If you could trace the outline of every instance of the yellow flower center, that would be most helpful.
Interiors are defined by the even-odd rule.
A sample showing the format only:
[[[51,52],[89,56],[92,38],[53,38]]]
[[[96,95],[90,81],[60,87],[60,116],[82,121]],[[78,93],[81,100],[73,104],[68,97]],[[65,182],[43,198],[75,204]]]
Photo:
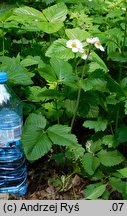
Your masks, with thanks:
[[[77,46],[75,42],[72,42],[72,48],[76,48]]]
[[[96,44],[98,46],[102,45],[101,44],[100,41],[97,41]]]

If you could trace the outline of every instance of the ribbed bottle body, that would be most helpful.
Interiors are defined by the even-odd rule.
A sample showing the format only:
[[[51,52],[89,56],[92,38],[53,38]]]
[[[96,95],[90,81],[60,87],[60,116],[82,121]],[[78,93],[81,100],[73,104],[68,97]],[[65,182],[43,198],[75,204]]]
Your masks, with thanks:
[[[27,175],[26,162],[21,143],[21,138],[23,122],[22,113],[22,104],[21,102],[13,91],[6,84],[6,79],[3,82],[2,78],[2,74],[5,79],[6,77],[5,73],[0,73],[0,193],[5,193],[23,195],[26,193],[27,185],[26,180],[27,182]]]

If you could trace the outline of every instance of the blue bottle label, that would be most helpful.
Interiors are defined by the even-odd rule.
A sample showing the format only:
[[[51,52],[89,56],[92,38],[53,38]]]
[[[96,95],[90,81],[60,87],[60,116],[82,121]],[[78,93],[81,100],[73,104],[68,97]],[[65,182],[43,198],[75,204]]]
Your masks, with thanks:
[[[0,145],[1,147],[6,146],[7,143],[10,142],[15,142],[21,139],[22,127],[22,125],[17,125],[19,126],[16,126],[10,129],[0,129]]]

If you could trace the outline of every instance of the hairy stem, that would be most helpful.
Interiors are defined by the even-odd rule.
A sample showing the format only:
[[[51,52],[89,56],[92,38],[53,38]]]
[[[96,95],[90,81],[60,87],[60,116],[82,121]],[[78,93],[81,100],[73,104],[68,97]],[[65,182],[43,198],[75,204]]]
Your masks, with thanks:
[[[74,124],[78,109],[79,105],[80,98],[81,94],[81,86],[79,86],[78,91],[76,104],[74,113],[71,123],[71,131],[73,128]],[[84,77],[85,69],[87,62],[88,57],[85,62],[81,76],[78,82],[80,85],[80,82],[83,78]]]

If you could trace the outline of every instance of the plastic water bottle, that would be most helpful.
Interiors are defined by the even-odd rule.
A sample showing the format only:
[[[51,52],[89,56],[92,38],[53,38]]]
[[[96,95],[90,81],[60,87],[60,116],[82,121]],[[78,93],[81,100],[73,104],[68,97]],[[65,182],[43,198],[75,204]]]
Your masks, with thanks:
[[[27,177],[27,174],[25,158],[22,148],[20,138],[21,140],[22,126],[22,104],[21,102],[10,88],[6,85],[7,79],[7,74],[3,72],[0,72],[0,193],[15,194],[21,196],[19,195],[23,195],[26,193],[27,185],[26,181]]]

